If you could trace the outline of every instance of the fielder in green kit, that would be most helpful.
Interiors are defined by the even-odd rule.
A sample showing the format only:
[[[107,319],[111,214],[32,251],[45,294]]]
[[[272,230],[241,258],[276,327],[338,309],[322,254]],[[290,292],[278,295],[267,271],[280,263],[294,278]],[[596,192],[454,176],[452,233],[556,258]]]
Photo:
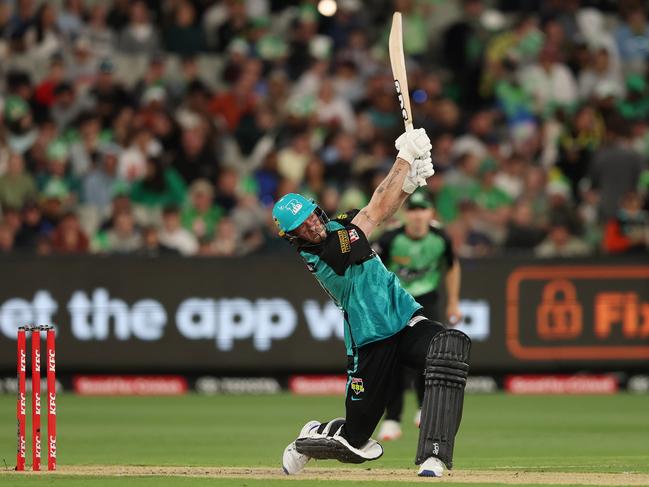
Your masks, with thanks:
[[[426,377],[426,391],[422,408],[422,420],[416,460],[420,476],[441,476],[445,467],[451,469],[454,441],[461,418],[464,390],[468,369],[470,339],[457,330],[448,330],[424,316],[421,305],[401,287],[398,277],[387,270],[366,239],[377,226],[389,219],[418,186],[434,173],[430,153],[430,142],[424,130],[418,129],[403,133],[395,143],[398,154],[392,169],[375,191],[368,205],[363,209],[350,211],[331,220],[315,202],[293,193],[285,194],[273,207],[273,216],[282,236],[294,246],[312,274],[342,312],[348,363],[348,378],[345,405],[346,417],[325,421],[310,420],[302,428],[297,438],[286,447],[281,462],[285,474],[299,474],[310,459],[334,459],[348,463],[359,463],[379,458],[384,450],[371,436],[382,415],[395,378],[404,365],[420,370]]]

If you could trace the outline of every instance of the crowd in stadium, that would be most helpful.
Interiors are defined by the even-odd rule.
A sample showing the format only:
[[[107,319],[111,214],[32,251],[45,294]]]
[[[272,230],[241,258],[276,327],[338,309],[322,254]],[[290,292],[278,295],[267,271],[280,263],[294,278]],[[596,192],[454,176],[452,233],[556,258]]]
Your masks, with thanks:
[[[434,174],[426,188],[459,256],[476,257],[521,252],[544,257],[640,252],[649,250],[649,23],[646,2],[423,0],[376,1],[338,0],[336,14],[328,18],[318,12],[318,2],[269,0],[63,1],[1,0],[0,13],[0,253],[24,252],[36,255],[88,253],[102,254],[234,256],[271,251],[280,246],[270,212],[274,200],[291,190],[317,199],[328,214],[363,206],[395,159],[394,140],[403,130],[387,54],[387,36],[392,11],[399,10],[404,14],[404,43],[415,125],[426,129],[433,143]]]

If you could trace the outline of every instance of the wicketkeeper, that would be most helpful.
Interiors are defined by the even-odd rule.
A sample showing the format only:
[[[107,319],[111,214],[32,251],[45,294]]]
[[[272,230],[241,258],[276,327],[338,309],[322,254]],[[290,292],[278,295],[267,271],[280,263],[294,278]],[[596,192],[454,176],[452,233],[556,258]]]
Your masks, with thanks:
[[[454,441],[461,419],[465,385],[469,367],[470,339],[458,330],[448,330],[423,316],[421,305],[400,286],[397,276],[387,270],[366,239],[373,230],[391,217],[415,189],[434,173],[430,155],[431,143],[423,128],[403,133],[395,142],[398,153],[390,172],[377,188],[366,208],[347,212],[330,221],[320,207],[298,194],[285,194],[274,206],[273,215],[282,236],[295,246],[309,270],[344,313],[345,341],[348,359],[345,417],[324,422],[310,421],[304,425],[297,438],[286,447],[283,456],[283,468],[286,474],[298,474],[310,459],[334,459],[347,463],[359,463],[380,458],[384,449],[371,436],[383,413],[392,383],[403,365],[420,370],[426,379],[418,448],[415,463],[420,466],[418,475],[441,477],[445,467],[452,468]]]

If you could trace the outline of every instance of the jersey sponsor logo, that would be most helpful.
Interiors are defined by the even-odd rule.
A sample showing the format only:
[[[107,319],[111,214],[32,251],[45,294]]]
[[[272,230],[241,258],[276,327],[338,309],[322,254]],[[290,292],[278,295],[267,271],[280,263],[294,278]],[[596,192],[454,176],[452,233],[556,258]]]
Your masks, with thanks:
[[[354,229],[348,230],[350,242],[352,243],[356,241],[360,238],[356,230]]]
[[[344,220],[348,218],[348,214],[346,213],[341,213],[337,215],[336,219],[339,220]]]
[[[354,394],[357,396],[364,392],[363,378],[356,378],[352,377],[351,380],[350,386]]]
[[[341,251],[343,253],[349,253],[351,250],[351,246],[349,236],[346,230],[340,230],[336,233],[338,234]]]
[[[303,205],[296,199],[292,199],[286,204],[286,208],[294,215],[295,215],[299,212]]]

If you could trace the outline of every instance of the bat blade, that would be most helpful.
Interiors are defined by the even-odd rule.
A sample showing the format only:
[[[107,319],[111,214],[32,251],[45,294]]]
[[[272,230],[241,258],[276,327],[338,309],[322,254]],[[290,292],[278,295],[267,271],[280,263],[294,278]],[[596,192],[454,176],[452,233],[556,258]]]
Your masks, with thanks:
[[[402,28],[402,18],[400,12],[394,12],[389,38],[389,54],[394,81],[402,116],[406,131],[409,131],[413,129],[412,113],[410,103],[407,77],[403,47]]]

